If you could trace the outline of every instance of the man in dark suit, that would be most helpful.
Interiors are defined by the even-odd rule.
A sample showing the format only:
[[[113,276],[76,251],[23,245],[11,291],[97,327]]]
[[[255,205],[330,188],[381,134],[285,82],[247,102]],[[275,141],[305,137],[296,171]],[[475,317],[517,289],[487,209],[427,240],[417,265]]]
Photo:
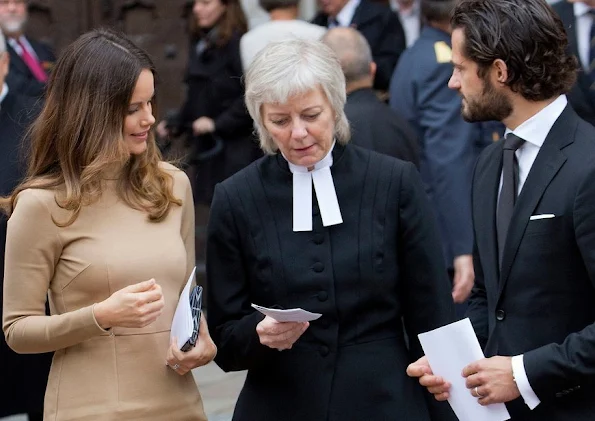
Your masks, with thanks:
[[[347,100],[345,106],[345,113],[350,123],[351,129],[351,136],[350,143],[401,159],[412,162],[419,168],[419,157],[417,139],[415,133],[408,123],[393,111],[386,104],[379,100],[372,88],[376,66],[372,59],[370,48],[365,38],[356,29],[340,27],[329,30],[322,39],[336,54],[341,64],[346,81]]]
[[[10,71],[6,81],[9,87],[14,93],[35,98],[42,97],[49,73],[55,62],[55,56],[48,46],[25,36],[24,32],[27,22],[27,2],[23,0],[0,1],[0,28],[7,40],[7,49],[10,56]]]
[[[18,355],[7,346],[3,335],[0,335],[0,382],[3,392],[0,396],[0,418],[21,413],[28,413],[29,421],[42,421],[44,396],[51,360],[51,354],[25,355]],[[31,110],[33,106],[31,99],[19,96],[9,89],[5,81],[9,67],[9,56],[6,50],[4,38],[0,32],[0,196],[8,196],[23,176],[24,168],[21,159],[21,139],[33,114]],[[4,260],[4,253],[6,234],[6,216],[0,212],[0,315],[2,311],[2,291]]]
[[[311,22],[329,28],[340,26],[350,26],[361,32],[368,42],[371,48],[374,62],[376,63],[377,69],[374,81],[374,90],[387,91],[393,70],[401,54],[406,48],[405,33],[396,13],[387,6],[367,0],[318,0],[321,10]]]
[[[507,126],[505,139],[486,148],[478,160],[473,181],[474,260],[476,277],[468,314],[487,358],[469,364],[463,371],[469,393],[483,405],[505,402],[514,421],[585,421],[595,419],[595,322],[595,128],[580,118],[568,103],[565,94],[575,81],[576,58],[567,55],[567,40],[562,23],[544,0],[468,0],[457,5],[451,21],[454,71],[449,85],[463,96],[463,116],[470,121],[497,119]],[[433,374],[425,358],[408,367],[408,374],[417,377],[440,400],[447,399],[449,384]]]
[[[447,86],[452,73],[450,31],[450,16],[456,0],[421,0],[421,12],[427,24],[423,29],[417,42],[404,53],[392,77],[389,102],[391,107],[414,127],[421,143],[421,175],[437,214],[442,236],[444,254],[453,285],[453,300],[460,304],[457,308],[460,317],[465,313],[465,303],[473,287],[474,275],[472,256],[473,239],[471,215],[471,186],[473,169],[480,150],[492,142],[493,132],[498,140],[503,132],[502,127],[492,127],[489,136],[485,136],[486,127],[481,123],[467,123],[460,114],[461,100],[459,95]]]
[[[595,38],[595,22],[590,10],[595,9],[595,0],[569,0],[559,2],[552,5],[562,20],[568,36],[569,46],[569,52],[579,60],[580,68],[576,82],[568,94],[568,100],[579,116],[595,126],[595,123]]]

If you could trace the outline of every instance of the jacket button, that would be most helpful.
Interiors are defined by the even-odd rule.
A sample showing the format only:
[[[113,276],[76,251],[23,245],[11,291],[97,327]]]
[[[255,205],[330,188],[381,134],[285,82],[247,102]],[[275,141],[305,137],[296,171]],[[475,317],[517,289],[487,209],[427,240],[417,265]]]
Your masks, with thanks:
[[[329,349],[328,347],[323,345],[323,346],[320,347],[320,351],[319,351],[322,356],[325,357],[329,354]]]
[[[323,263],[319,262],[316,262],[312,267],[313,270],[318,273],[322,272],[324,270],[324,266]]]
[[[319,301],[323,302],[327,300],[328,298],[328,293],[326,291],[322,291],[318,293],[317,297]]]
[[[504,310],[499,309],[499,310],[496,311],[496,318],[498,321],[502,321],[504,320],[506,315],[505,314]]]
[[[324,241],[324,236],[321,234],[318,233],[314,235],[314,239],[313,240],[316,245],[319,245],[323,243]]]

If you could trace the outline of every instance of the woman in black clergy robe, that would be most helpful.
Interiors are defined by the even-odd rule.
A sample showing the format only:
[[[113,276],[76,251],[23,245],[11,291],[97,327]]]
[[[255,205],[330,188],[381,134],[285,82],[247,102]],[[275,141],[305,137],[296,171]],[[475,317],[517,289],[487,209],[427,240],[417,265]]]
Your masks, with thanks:
[[[432,419],[421,387],[405,375],[406,366],[422,354],[416,335],[453,321],[454,310],[433,214],[414,165],[348,144],[349,126],[343,111],[345,100],[345,81],[340,65],[331,50],[319,41],[292,40],[270,44],[257,56],[246,76],[246,104],[258,130],[262,149],[267,155],[216,186],[208,227],[207,260],[209,327],[218,348],[217,363],[224,371],[249,370],[235,409],[233,421],[405,421],[424,421]],[[252,309],[252,303],[267,307],[300,308],[323,315],[318,320],[302,323],[277,321]]]

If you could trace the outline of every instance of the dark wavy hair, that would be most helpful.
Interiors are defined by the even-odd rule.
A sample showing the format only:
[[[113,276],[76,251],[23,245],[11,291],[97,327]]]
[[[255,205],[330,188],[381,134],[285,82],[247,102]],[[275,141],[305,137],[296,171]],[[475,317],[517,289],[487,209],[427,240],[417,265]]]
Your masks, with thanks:
[[[0,197],[0,207],[9,216],[14,209],[18,194],[27,188],[55,189],[57,205],[73,213],[67,222],[54,221],[59,226],[69,226],[76,220],[83,206],[91,204],[99,198],[103,190],[105,175],[114,169],[119,175],[117,191],[120,198],[133,209],[146,212],[150,221],[159,222],[165,219],[173,205],[181,206],[182,202],[173,195],[173,176],[160,167],[161,156],[152,132],[149,133],[146,151],[138,155],[130,155],[123,139],[124,120],[139,76],[144,69],[155,73],[155,68],[148,54],[134,44],[123,34],[110,29],[100,28],[82,35],[62,52],[50,77],[43,109],[30,130],[27,176],[8,197]]]
[[[217,30],[214,37],[214,44],[219,47],[222,47],[226,45],[235,37],[240,37],[248,31],[248,22],[240,1],[241,0],[220,0],[221,3],[226,6],[226,9],[216,24]],[[200,28],[196,22],[193,22],[192,33],[193,31],[192,38],[193,42],[197,42],[208,34],[204,30]]]
[[[465,35],[464,55],[477,63],[479,76],[484,78],[489,68],[496,59],[501,59],[506,63],[508,70],[508,79],[506,83],[512,91],[518,93],[528,100],[536,101],[543,100],[568,92],[575,82],[578,63],[574,56],[569,56],[567,52],[567,37],[561,20],[545,0],[461,0],[455,8],[451,21],[452,29],[462,29]]]

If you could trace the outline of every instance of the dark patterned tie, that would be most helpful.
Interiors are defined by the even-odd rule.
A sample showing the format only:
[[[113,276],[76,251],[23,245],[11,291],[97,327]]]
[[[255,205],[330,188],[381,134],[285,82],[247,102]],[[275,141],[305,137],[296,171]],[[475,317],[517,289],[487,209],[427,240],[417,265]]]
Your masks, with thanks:
[[[516,158],[515,152],[525,141],[512,133],[508,133],[504,143],[503,152],[502,179],[502,187],[499,198],[497,212],[497,233],[499,257],[500,267],[502,263],[503,252],[510,223],[512,216],[517,195],[519,172],[518,162]]]
[[[592,19],[589,41],[589,62],[587,71],[587,75],[590,77],[592,82],[595,82],[595,9],[592,9],[588,11]]]

